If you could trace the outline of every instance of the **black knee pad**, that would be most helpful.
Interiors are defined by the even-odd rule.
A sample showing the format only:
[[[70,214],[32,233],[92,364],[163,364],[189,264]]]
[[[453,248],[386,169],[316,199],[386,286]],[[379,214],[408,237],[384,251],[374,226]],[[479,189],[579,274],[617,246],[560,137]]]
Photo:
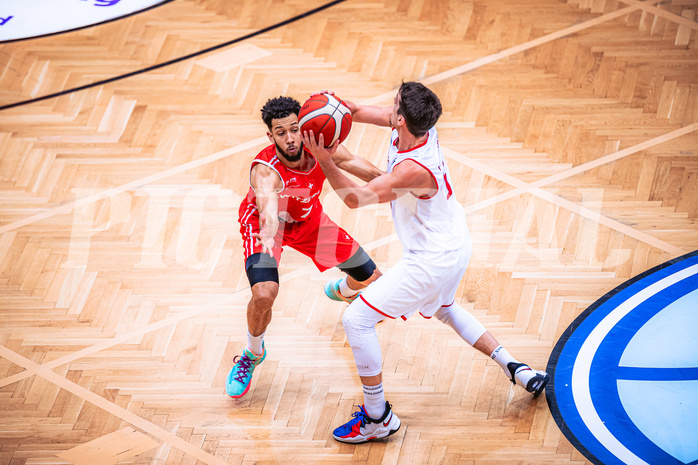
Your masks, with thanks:
[[[247,276],[251,287],[260,282],[274,281],[278,284],[279,280],[278,266],[275,258],[266,253],[256,253],[248,257],[245,264]]]
[[[356,253],[346,261],[336,266],[355,280],[361,282],[369,279],[377,268],[375,264],[365,251],[360,246]]]

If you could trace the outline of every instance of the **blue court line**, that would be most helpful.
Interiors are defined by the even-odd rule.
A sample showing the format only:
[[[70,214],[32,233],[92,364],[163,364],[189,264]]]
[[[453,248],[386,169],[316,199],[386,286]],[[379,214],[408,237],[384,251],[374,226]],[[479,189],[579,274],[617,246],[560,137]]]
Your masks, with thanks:
[[[617,368],[617,379],[637,381],[693,381],[698,380],[698,367],[674,368],[655,368],[623,367],[621,366]]]
[[[347,0],[335,0],[326,4],[270,26],[251,33],[196,52],[138,70],[121,75],[98,81],[77,87],[31,99],[0,106],[0,111],[45,100],[61,96],[102,85],[145,73],[187,60],[246,40],[284,26],[329,8]]]

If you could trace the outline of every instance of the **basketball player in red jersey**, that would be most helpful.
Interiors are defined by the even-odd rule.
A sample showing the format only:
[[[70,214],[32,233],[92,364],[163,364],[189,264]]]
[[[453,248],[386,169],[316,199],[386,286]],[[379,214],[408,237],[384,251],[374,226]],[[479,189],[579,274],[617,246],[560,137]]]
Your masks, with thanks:
[[[235,363],[226,380],[226,390],[229,397],[240,398],[248,392],[254,369],[266,356],[263,338],[272,315],[272,306],[278,293],[279,283],[278,266],[283,246],[289,246],[311,258],[320,272],[335,266],[348,274],[344,279],[335,281],[326,286],[325,293],[332,299],[351,303],[362,289],[381,275],[375,264],[357,242],[324,213],[319,198],[325,176],[315,158],[304,150],[297,117],[302,106],[295,100],[287,96],[268,100],[261,111],[271,145],[261,151],[253,161],[250,172],[250,190],[238,209],[244,248],[246,272],[251,286],[252,296],[247,308],[248,344],[242,355],[235,357]],[[365,181],[369,181],[383,173],[363,158],[355,157],[345,150],[336,151],[334,159],[337,166]]]

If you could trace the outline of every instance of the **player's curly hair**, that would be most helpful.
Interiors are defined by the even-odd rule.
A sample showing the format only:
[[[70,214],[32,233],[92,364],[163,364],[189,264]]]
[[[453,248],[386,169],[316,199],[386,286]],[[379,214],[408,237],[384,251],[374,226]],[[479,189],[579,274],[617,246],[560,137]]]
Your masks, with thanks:
[[[437,122],[442,113],[442,106],[438,97],[428,88],[422,84],[417,82],[403,82],[399,90],[400,97],[397,112],[405,118],[407,130],[415,136],[420,137],[427,133]]]
[[[272,99],[269,99],[261,109],[262,119],[271,131],[272,120],[284,118],[292,114],[299,114],[301,107],[300,103],[291,97],[280,96]]]

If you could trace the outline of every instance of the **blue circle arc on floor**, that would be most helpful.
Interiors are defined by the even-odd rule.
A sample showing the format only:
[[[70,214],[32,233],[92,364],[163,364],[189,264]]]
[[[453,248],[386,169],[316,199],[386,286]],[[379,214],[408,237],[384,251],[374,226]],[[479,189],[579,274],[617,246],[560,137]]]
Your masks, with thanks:
[[[36,37],[72,30],[101,23],[129,15],[172,0],[20,0],[0,0],[0,42]]]
[[[587,459],[596,464],[698,465],[698,250],[658,266],[634,278],[608,293],[588,308],[567,328],[554,348],[546,368],[552,379],[545,391],[553,417],[566,437]]]

